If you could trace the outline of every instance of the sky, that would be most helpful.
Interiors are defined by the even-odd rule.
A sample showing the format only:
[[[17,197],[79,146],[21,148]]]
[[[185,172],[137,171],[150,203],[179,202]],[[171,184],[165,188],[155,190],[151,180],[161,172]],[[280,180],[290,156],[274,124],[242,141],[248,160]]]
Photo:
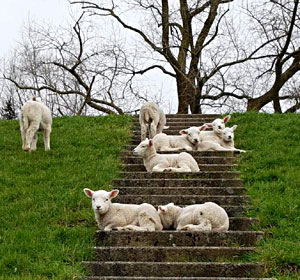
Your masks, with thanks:
[[[7,55],[11,49],[17,46],[17,42],[21,40],[22,26],[30,19],[32,19],[57,25],[61,24],[63,25],[70,21],[70,5],[67,0],[7,0],[5,1],[1,0],[0,17],[0,57]]]

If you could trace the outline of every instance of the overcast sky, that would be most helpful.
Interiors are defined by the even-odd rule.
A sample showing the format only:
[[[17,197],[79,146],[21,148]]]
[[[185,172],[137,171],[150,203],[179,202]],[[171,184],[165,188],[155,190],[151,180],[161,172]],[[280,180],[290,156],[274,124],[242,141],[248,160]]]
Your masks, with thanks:
[[[67,23],[70,19],[69,6],[70,6],[67,0],[8,0],[4,1],[2,0],[0,10],[0,57],[5,56],[10,50],[16,46],[16,42],[20,41],[21,36],[22,26],[30,19],[52,23],[57,25]]]

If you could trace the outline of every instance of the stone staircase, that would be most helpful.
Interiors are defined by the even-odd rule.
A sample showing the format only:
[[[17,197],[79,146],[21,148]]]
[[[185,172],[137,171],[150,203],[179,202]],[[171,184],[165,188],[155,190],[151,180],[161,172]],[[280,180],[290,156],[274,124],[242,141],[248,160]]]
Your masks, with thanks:
[[[243,261],[243,255],[255,252],[255,244],[263,238],[263,232],[251,230],[253,224],[257,223],[258,219],[245,217],[244,213],[249,207],[250,198],[247,194],[240,177],[240,173],[234,170],[236,159],[234,154],[230,152],[191,152],[198,163],[201,171],[197,173],[155,173],[151,174],[146,172],[141,158],[132,156],[132,149],[140,143],[140,130],[137,117],[133,126],[133,135],[131,143],[126,148],[123,154],[124,169],[120,177],[114,180],[114,186],[120,190],[120,194],[115,201],[122,203],[134,203],[138,204],[146,202],[156,206],[173,202],[178,205],[186,205],[211,201],[218,203],[226,210],[230,218],[230,228],[228,232],[219,233],[215,232],[164,231],[158,232],[111,232],[97,231],[95,235],[95,261],[84,262],[91,276],[84,277],[85,280],[116,279],[150,279],[174,280],[178,279],[219,280],[262,280],[265,272],[264,264]],[[199,126],[206,122],[212,122],[219,115],[167,115],[167,125],[171,127],[163,132],[170,134],[177,134],[180,129],[192,126]]]

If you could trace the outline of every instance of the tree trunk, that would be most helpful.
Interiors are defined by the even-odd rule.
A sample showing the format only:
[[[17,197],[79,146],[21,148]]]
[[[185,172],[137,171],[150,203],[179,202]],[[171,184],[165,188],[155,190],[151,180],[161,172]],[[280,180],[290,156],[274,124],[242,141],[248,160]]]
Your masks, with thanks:
[[[194,104],[195,88],[192,83],[192,82],[188,80],[186,76],[181,75],[177,75],[176,80],[177,84],[178,100],[178,110],[177,114],[188,114],[188,108]]]
[[[256,98],[250,99],[248,99],[247,109],[248,113],[250,111],[255,111],[257,112],[267,104],[272,101],[276,100],[276,96],[278,96],[278,93],[279,89],[272,87],[268,92],[261,96]],[[276,101],[274,104],[274,110],[276,105],[277,107],[278,105],[278,104],[276,104],[275,105]],[[279,102],[279,98],[278,101]],[[278,107],[277,108],[278,110]]]

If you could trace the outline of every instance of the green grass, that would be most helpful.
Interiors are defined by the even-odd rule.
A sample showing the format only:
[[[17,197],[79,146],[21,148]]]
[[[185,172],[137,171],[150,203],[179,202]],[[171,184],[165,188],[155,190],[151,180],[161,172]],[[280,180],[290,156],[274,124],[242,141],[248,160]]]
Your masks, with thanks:
[[[84,194],[82,190],[85,186],[94,189],[110,189],[111,179],[116,178],[120,168],[120,153],[129,138],[131,121],[130,117],[109,116],[107,117],[67,117],[54,119],[51,140],[51,151],[45,153],[41,134],[39,137],[38,150],[30,154],[23,152],[21,148],[21,140],[18,121],[0,121],[0,206],[1,211],[0,220],[0,279],[78,279],[84,272],[80,262],[92,258],[92,239],[96,227],[90,200]]]
[[[233,114],[229,126],[233,124],[238,124],[238,128],[235,132],[236,140],[236,147],[251,151],[242,156],[239,163],[245,185],[251,198],[254,209],[248,213],[251,216],[260,218],[260,224],[255,228],[265,232],[265,239],[260,243],[259,250],[259,254],[252,256],[252,259],[262,261],[267,264],[269,276],[275,277],[286,280],[293,279],[300,279],[300,115],[296,114],[273,115],[252,113],[245,114]]]
[[[79,262],[92,259],[92,239],[96,226],[89,199],[84,194],[82,190],[85,186],[94,189],[111,189],[111,179],[116,178],[121,168],[120,153],[130,134],[131,117],[110,116],[106,117],[79,117],[54,119],[53,130],[51,137],[51,152],[44,152],[43,144],[40,136],[37,152],[29,154],[22,151],[18,121],[0,121],[0,231],[0,279],[16,280],[57,279],[77,279],[85,273]],[[275,277],[281,280],[300,279],[300,118],[298,114],[274,115],[248,113],[246,114],[233,114],[229,125],[238,124],[236,135],[236,147],[250,151],[240,157],[239,164],[246,187],[252,199],[253,209],[247,215],[260,218],[261,222],[254,229],[266,231],[265,237],[258,247],[258,254],[250,255],[244,260],[264,261],[268,269],[266,276]]]

